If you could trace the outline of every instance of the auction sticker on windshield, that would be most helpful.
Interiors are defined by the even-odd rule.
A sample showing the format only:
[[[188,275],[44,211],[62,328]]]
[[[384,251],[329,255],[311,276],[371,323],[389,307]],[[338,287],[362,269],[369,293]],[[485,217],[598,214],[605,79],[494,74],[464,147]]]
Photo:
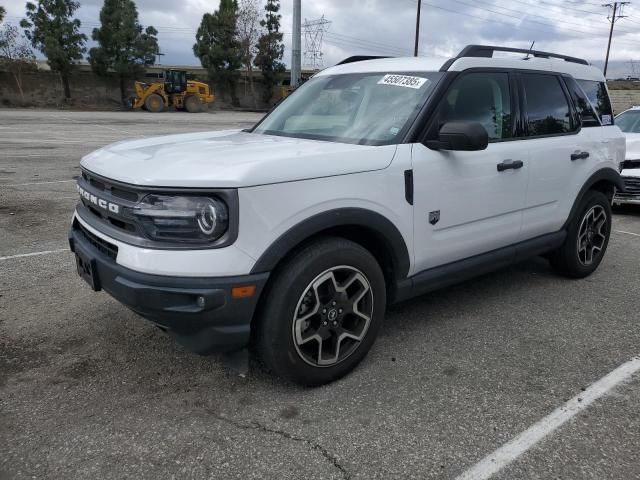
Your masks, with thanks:
[[[411,88],[416,89],[420,89],[429,79],[418,77],[401,75],[391,74],[387,74],[377,83],[380,84],[403,87]]]

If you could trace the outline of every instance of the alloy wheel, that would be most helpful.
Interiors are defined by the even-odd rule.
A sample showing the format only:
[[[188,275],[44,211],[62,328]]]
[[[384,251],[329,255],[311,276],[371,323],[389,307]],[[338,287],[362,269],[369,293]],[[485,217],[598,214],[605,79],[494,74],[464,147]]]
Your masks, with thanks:
[[[577,245],[578,257],[581,264],[585,266],[591,265],[601,252],[607,240],[607,215],[605,209],[599,205],[595,205],[586,213],[581,223],[578,233]]]
[[[306,287],[297,304],[292,325],[292,336],[297,353],[306,363],[318,367],[329,367],[341,363],[356,350],[364,338],[371,322],[374,298],[371,286],[365,275],[356,268],[348,266],[337,266],[322,272]]]

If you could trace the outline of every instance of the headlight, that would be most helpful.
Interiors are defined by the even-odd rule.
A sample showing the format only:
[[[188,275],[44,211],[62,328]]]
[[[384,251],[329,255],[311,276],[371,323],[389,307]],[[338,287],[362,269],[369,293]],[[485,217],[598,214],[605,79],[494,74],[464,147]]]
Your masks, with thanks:
[[[229,226],[228,206],[221,200],[213,197],[183,196],[167,196],[150,194],[146,196],[140,203],[133,208],[133,212],[140,220],[145,233],[152,239],[158,241],[174,241],[188,243],[207,243],[215,241],[224,235]]]

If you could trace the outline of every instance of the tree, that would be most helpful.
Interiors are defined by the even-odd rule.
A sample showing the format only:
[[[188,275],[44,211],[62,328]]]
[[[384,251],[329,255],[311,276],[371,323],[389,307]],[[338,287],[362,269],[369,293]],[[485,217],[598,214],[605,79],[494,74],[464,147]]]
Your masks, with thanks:
[[[240,60],[247,70],[247,72],[251,93],[254,100],[254,105],[257,109],[257,103],[253,79],[253,62],[258,40],[260,36],[260,26],[259,17],[258,0],[240,0],[239,11],[237,21],[238,40],[240,45]]]
[[[0,24],[3,21],[6,14],[6,11],[4,7],[2,6],[0,6]]]
[[[86,50],[84,46],[87,39],[86,35],[79,32],[81,21],[72,17],[79,6],[79,2],[72,0],[39,0],[37,5],[31,2],[26,3],[26,13],[27,19],[23,19],[20,24],[25,31],[26,37],[30,40],[32,47],[40,51],[47,57],[47,61],[52,71],[58,72],[62,81],[66,100],[70,98],[69,75],[75,63],[81,59]]]
[[[267,30],[260,37],[258,41],[257,52],[254,64],[261,69],[263,78],[263,100],[268,103],[271,99],[273,95],[273,87],[276,85],[281,74],[285,72],[285,65],[281,61],[284,55],[283,34],[279,31],[280,25],[281,15],[278,13],[280,9],[280,4],[279,0],[267,0],[265,7],[265,17],[260,23],[262,27]]]
[[[18,28],[12,24],[7,24],[0,28],[0,66],[10,72],[14,78],[19,93],[24,104],[24,94],[22,86],[22,75],[25,70],[36,69],[35,56],[28,42],[25,38],[20,36]]]
[[[240,49],[237,33],[237,27],[238,5],[237,0],[220,0],[219,9],[212,14],[204,14],[196,35],[196,42],[193,47],[193,51],[196,57],[200,59],[202,66],[207,69],[210,80],[222,89],[230,94],[234,105],[240,104],[236,94],[236,86],[239,75],[238,70],[241,66]]]
[[[153,65],[159,50],[157,37],[158,31],[150,25],[144,31],[138,20],[138,12],[133,0],[105,0],[100,16],[101,27],[93,30],[92,39],[98,43],[98,47],[91,48],[88,59],[95,73],[102,76],[111,70],[115,72],[119,78],[121,98],[122,103],[125,103],[126,79],[134,78],[143,72],[145,66]]]

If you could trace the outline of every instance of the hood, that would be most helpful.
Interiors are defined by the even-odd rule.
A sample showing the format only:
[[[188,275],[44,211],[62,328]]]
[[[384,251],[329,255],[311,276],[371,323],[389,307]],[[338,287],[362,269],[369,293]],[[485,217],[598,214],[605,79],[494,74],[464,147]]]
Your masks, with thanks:
[[[640,133],[625,133],[626,141],[626,160],[640,160]]]
[[[118,181],[142,186],[212,188],[243,187],[339,175],[386,168],[392,161],[396,146],[368,146],[308,140],[234,131],[206,132],[166,136],[125,141],[113,144],[91,153],[82,159],[81,165],[91,172]]]

